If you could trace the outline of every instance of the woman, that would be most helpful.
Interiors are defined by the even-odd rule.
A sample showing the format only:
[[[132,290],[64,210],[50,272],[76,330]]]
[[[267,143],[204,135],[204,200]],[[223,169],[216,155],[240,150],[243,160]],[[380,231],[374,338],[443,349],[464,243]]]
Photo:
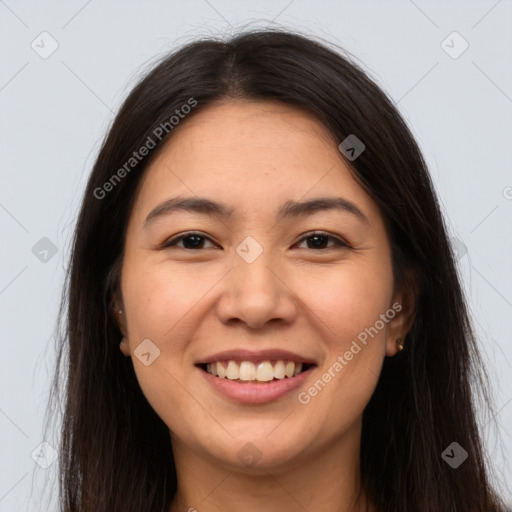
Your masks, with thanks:
[[[313,40],[280,30],[245,33],[228,41],[200,40],[166,57],[130,93],[108,133],[89,180],[76,229],[70,267],[66,332],[60,347],[54,393],[59,391],[58,375],[65,349],[69,350],[60,473],[62,511],[132,511],[329,510],[387,512],[498,511],[501,503],[492,487],[475,416],[474,387],[484,376],[441,213],[423,158],[411,134],[390,100],[351,60]]]

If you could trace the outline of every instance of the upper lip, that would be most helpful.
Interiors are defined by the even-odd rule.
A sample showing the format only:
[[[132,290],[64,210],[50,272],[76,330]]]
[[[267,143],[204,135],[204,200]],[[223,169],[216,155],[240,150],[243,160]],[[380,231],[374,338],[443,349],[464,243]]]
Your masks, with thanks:
[[[201,359],[195,364],[200,365],[213,362],[226,360],[245,361],[250,361],[255,362],[269,360],[282,360],[291,361],[297,363],[316,364],[315,360],[286,350],[276,349],[268,349],[266,350],[257,351],[245,350],[230,350],[219,352]]]

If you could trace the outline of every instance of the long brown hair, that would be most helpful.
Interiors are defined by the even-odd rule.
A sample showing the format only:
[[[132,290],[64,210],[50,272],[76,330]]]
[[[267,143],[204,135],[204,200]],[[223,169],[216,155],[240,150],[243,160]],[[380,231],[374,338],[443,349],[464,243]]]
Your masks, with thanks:
[[[501,503],[492,487],[475,413],[475,390],[488,402],[487,382],[464,299],[446,229],[426,165],[413,136],[392,102],[352,58],[308,37],[280,30],[245,32],[226,41],[214,39],[197,40],[168,55],[139,82],[125,100],[104,141],[88,181],[76,227],[60,316],[63,326],[60,330],[57,365],[46,419],[64,402],[59,459],[59,498],[62,512],[166,512],[176,491],[176,475],[168,428],[147,402],[137,382],[131,359],[123,357],[119,349],[120,332],[111,312],[112,297],[118,286],[127,222],[142,175],[162,144],[172,135],[171,117],[192,99],[196,102],[190,117],[215,101],[233,98],[279,101],[305,109],[318,118],[339,143],[352,133],[365,143],[365,151],[350,164],[352,173],[380,207],[390,232],[395,282],[414,291],[415,320],[405,340],[405,349],[395,357],[386,359],[375,391],[364,412],[361,447],[361,474],[364,488],[381,512],[497,512]],[[441,454],[454,440],[467,452],[467,459],[455,470]],[[149,136],[155,145],[136,165],[125,167],[135,151],[147,144]],[[168,127],[157,137],[154,132],[158,126]]]

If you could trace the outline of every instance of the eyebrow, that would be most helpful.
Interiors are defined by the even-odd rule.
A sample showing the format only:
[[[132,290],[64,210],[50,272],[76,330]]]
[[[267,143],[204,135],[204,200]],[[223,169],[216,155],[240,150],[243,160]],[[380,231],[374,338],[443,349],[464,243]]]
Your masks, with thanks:
[[[290,200],[284,203],[277,213],[277,220],[280,221],[286,218],[296,218],[309,216],[321,211],[328,211],[332,210],[344,212],[351,214],[364,223],[370,225],[370,222],[367,217],[353,202],[341,197],[319,197],[313,199],[301,202]],[[169,199],[160,204],[150,211],[144,222],[144,229],[148,228],[156,219],[173,213],[180,210],[212,217],[219,216],[222,218],[227,218],[234,212],[234,208],[230,208],[225,204],[206,198],[198,197],[179,197]]]

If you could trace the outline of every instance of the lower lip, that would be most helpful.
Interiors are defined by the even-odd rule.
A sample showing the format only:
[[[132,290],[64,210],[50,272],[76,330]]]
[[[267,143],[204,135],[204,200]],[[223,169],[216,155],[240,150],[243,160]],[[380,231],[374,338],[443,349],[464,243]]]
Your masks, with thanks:
[[[225,396],[233,400],[244,403],[264,403],[279,399],[287,395],[301,386],[308,378],[315,367],[314,366],[294,377],[270,381],[266,383],[241,383],[212,375],[200,368],[199,369],[205,378],[212,386],[212,387]]]

